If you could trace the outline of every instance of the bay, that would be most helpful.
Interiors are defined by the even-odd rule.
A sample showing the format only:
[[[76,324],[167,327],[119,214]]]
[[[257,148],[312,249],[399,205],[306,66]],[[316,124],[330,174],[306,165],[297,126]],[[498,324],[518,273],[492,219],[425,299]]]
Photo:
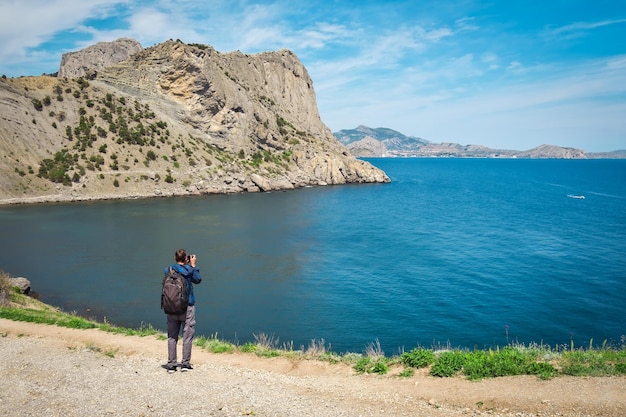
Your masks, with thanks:
[[[197,254],[204,282],[196,287],[198,324],[196,333],[242,343],[254,340],[254,334],[265,333],[297,349],[321,338],[336,352],[360,352],[377,340],[389,356],[416,346],[485,348],[514,342],[576,345],[619,343],[626,331],[626,160],[407,159],[370,159],[390,176],[392,183],[307,188],[286,192],[161,199],[0,207],[0,268],[14,276],[29,277],[42,300],[67,310],[133,328],[148,323],[164,329],[166,318],[158,306],[162,269],[173,261],[174,250],[180,247]]]

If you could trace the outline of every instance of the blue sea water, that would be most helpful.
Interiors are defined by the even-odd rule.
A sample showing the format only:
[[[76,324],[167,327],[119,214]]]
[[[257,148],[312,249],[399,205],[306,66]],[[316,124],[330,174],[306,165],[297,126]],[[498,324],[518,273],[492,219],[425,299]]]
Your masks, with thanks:
[[[361,352],[377,339],[387,355],[418,346],[486,347],[501,346],[511,342],[584,345],[618,341],[626,331],[626,160],[404,159],[370,159],[390,176],[392,183],[307,188],[285,192],[183,198],[0,207],[0,268],[14,276],[28,276],[42,300],[69,310],[134,328],[147,323],[164,329],[166,318],[158,306],[162,269],[173,261],[174,250],[181,247],[197,254],[204,282],[196,287],[198,333],[240,343],[254,340],[254,334],[266,333],[297,348],[323,338],[334,352]]]

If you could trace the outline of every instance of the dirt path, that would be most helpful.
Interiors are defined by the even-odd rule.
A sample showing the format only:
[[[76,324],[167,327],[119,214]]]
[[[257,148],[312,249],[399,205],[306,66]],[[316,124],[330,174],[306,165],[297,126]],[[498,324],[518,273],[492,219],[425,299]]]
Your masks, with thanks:
[[[622,417],[626,415],[626,377],[580,378],[562,377],[547,381],[528,376],[499,378],[473,382],[460,378],[434,378],[421,371],[408,380],[392,375],[357,375],[350,366],[281,358],[260,358],[253,354],[210,354],[195,347],[192,360],[195,370],[185,373],[167,374],[161,367],[166,355],[166,342],[155,337],[139,337],[110,334],[96,330],[79,330],[0,319],[0,372],[3,388],[0,392],[0,415],[92,416],[111,415],[138,416],[394,416],[590,416]]]

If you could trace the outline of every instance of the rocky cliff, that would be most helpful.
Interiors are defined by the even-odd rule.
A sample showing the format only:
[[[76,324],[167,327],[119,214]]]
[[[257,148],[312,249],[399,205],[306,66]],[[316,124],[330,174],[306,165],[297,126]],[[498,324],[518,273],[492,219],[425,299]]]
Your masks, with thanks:
[[[384,172],[352,156],[320,120],[312,81],[306,69],[296,56],[288,50],[249,55],[238,52],[221,53],[209,46],[170,41],[144,49],[128,39],[110,44],[100,44],[63,57],[58,77],[46,76],[0,80],[0,149],[4,156],[0,161],[0,198],[2,202],[60,201],[93,199],[285,190],[303,186],[390,181]]]
[[[140,43],[133,39],[126,38],[122,38],[112,42],[99,42],[80,51],[66,53],[62,55],[60,67],[58,74],[59,77],[76,78],[84,76],[95,71],[100,70],[128,59],[133,55],[143,50],[143,48]]]

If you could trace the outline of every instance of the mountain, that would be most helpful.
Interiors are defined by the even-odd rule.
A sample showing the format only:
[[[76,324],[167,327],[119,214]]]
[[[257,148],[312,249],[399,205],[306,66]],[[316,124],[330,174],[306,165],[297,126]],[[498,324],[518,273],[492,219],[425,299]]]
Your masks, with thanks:
[[[354,154],[361,157],[366,156],[390,156],[395,152],[400,153],[417,149],[430,143],[423,139],[404,135],[401,133],[388,128],[371,128],[362,125],[354,129],[341,130],[334,133],[335,137],[350,150]]]
[[[514,158],[549,158],[572,159],[603,158],[626,158],[626,151],[617,151],[605,153],[586,153],[582,149],[560,147],[552,145],[542,145],[529,150],[523,151],[496,149],[489,148],[481,145],[462,145],[455,143],[433,143],[421,138],[408,136],[388,128],[370,128],[366,126],[359,126],[354,129],[345,129],[334,133],[335,137],[349,149],[351,153],[358,157],[491,157]]]
[[[305,67],[290,50],[248,55],[239,52],[221,53],[209,46],[170,40],[145,49],[134,40],[123,39],[113,42],[97,44],[83,50],[63,55],[57,76],[0,78],[0,176],[0,203],[82,200],[285,190],[304,186],[389,181],[385,173],[366,162],[355,158],[320,120],[312,81]]]

